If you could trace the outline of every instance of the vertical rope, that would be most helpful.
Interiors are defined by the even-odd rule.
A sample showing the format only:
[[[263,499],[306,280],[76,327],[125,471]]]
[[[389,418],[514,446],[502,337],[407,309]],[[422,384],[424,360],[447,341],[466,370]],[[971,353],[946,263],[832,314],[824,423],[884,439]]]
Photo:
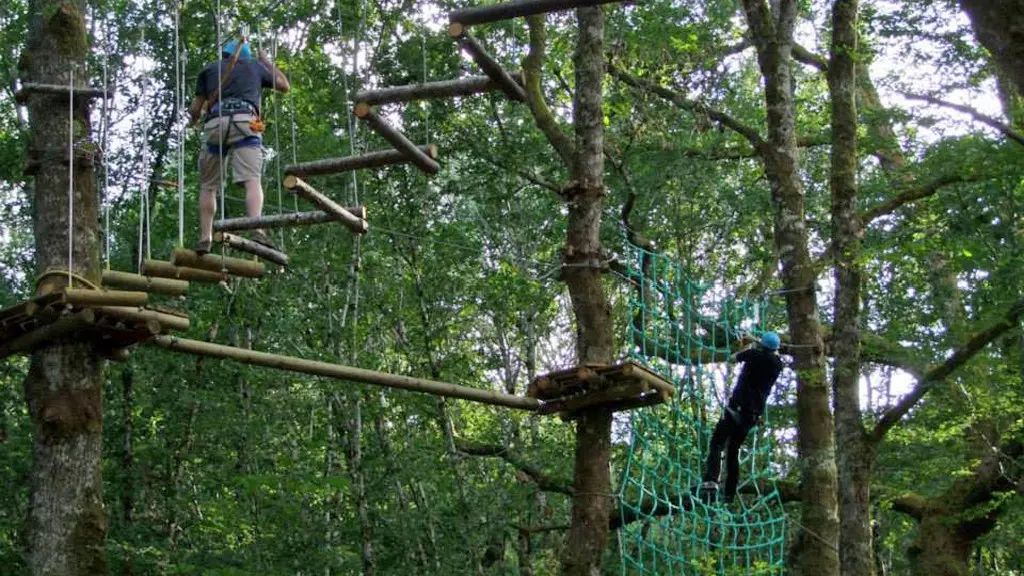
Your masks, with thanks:
[[[218,64],[217,87],[218,123],[222,115],[221,115],[219,106],[221,102],[223,80],[222,75],[223,62],[222,53],[223,49],[221,0],[217,0],[216,5],[216,56]],[[224,184],[225,166],[223,149],[224,143],[218,130],[218,142],[220,146],[220,151],[218,155],[219,165],[219,181],[220,213],[222,221],[225,217],[225,195]]]
[[[292,164],[297,164],[297,146],[295,112],[294,97],[294,90],[289,90],[288,94],[289,100],[290,115],[291,149],[291,156]],[[297,212],[298,210],[297,195],[292,193],[293,203],[293,210]],[[291,84],[291,66],[289,65],[288,80]],[[289,51],[289,63],[291,63],[291,57]]]
[[[104,244],[105,266],[108,271],[111,267],[110,240],[110,209],[109,186],[109,170],[107,150],[108,144],[110,120],[109,110],[111,97],[109,93],[108,66],[110,43],[110,35],[109,20],[104,18],[104,49],[102,65],[103,85],[105,96],[103,101],[102,134],[101,138],[103,165],[104,237]]]
[[[279,120],[280,120],[280,95],[276,88],[276,74],[274,74],[274,95],[272,104],[273,108],[274,142],[276,173],[277,205],[277,214],[283,214],[283,208],[282,174],[281,155]],[[272,45],[272,58],[276,64],[278,55],[278,39],[275,34]],[[286,250],[284,227],[279,230],[279,238],[282,252]]]
[[[178,200],[178,247],[184,247],[184,149],[185,127],[183,124],[178,130],[177,151],[177,178]],[[184,91],[184,74],[181,51],[180,32],[181,0],[176,6],[174,25],[175,43],[175,78],[176,108],[180,114],[184,107],[185,102]]]
[[[68,288],[72,287],[73,271],[73,233],[74,211],[74,97],[74,61],[69,66],[68,95],[69,109],[68,154],[68,194],[69,198],[68,221]]]

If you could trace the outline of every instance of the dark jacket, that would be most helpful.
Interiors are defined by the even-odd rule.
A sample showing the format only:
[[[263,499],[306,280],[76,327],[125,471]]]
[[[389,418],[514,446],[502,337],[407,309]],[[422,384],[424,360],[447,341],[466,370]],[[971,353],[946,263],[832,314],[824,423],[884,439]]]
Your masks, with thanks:
[[[783,369],[784,365],[778,354],[757,345],[738,354],[736,358],[737,362],[743,363],[739,377],[728,404],[731,409],[758,416],[764,413],[766,403],[771,390]]]

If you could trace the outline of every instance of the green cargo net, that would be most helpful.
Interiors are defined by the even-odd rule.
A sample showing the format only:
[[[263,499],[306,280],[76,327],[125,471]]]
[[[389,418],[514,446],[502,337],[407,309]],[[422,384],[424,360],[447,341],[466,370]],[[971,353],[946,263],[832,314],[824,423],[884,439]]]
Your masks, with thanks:
[[[774,440],[759,427],[751,431],[740,453],[740,482],[736,498],[730,505],[720,501],[720,495],[698,491],[713,429],[735,380],[735,366],[727,362],[730,355],[741,348],[740,334],[759,334],[766,310],[765,302],[729,299],[721,286],[700,286],[689,280],[675,261],[632,245],[627,275],[632,283],[629,320],[630,356],[673,382],[677,393],[671,404],[632,411],[630,424],[631,440],[629,454],[619,485],[620,514],[624,525],[619,532],[622,574],[695,575],[726,574],[782,574],[786,528],[783,507],[773,478],[778,472],[770,463]],[[724,485],[725,465],[719,482]]]

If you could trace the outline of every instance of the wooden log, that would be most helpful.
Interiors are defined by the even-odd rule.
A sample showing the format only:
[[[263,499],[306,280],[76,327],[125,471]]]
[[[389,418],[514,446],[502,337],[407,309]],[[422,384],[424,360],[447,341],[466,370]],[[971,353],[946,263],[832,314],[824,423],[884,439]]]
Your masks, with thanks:
[[[198,341],[166,336],[158,336],[149,342],[154,345],[171,350],[208,357],[232,359],[248,364],[376,385],[422,392],[440,396],[457,398],[492,405],[534,411],[539,408],[540,402],[533,399],[443,382],[386,373],[298,358],[267,353]]]
[[[173,279],[152,277],[120,271],[108,270],[102,273],[102,284],[109,287],[127,289],[173,296],[183,296],[187,291],[190,284],[186,281]]]
[[[233,234],[222,232],[216,232],[213,237],[214,242],[224,243],[234,249],[252,254],[281,266],[287,266],[289,263],[289,257],[285,254],[257,242],[249,240]]]
[[[0,358],[23,352],[29,352],[47,343],[56,341],[58,339],[94,324],[96,316],[94,310],[89,307],[76,313],[64,315],[53,322],[39,327],[32,331],[22,335],[5,344],[0,345]]]
[[[449,35],[458,41],[462,48],[466,50],[478,65],[500,88],[509,98],[516,101],[525,102],[527,97],[524,89],[483,47],[477,40],[468,33],[462,24],[452,23],[449,27]]]
[[[363,121],[409,159],[415,165],[427,174],[436,174],[439,170],[439,164],[410,141],[404,135],[382,120],[373,110],[369,104],[358,102],[354,109],[355,115]]]
[[[330,214],[356,234],[363,234],[368,230],[368,224],[364,219],[358,218],[353,214],[294,175],[287,175],[284,180],[284,186],[295,193],[316,205],[322,210]]]
[[[570,412],[586,408],[607,404],[621,400],[639,397],[650,388],[643,381],[619,386],[615,386],[575,396],[562,400],[553,400],[546,402],[539,410],[539,414],[550,414],[555,412],[566,411]]]
[[[227,257],[212,253],[199,256],[195,251],[183,248],[175,248],[172,253],[171,263],[176,266],[193,268],[215,272],[220,272],[236,276],[252,278],[262,277],[266,269],[264,263],[249,260]]]
[[[145,275],[164,278],[171,278],[206,283],[215,283],[227,282],[228,276],[224,273],[185,267],[179,267],[174,265],[168,261],[145,259],[142,264],[142,271]]]
[[[285,170],[286,174],[302,177],[333,174],[363,169],[369,169],[409,162],[410,158],[400,150],[384,150],[371,152],[363,155],[337,158],[331,158],[295,164],[287,166]],[[425,145],[417,147],[421,152],[433,159],[437,159],[438,151],[436,145]]]
[[[645,382],[652,388],[656,389],[659,393],[664,401],[669,401],[673,397],[675,390],[674,386],[662,377],[652,372],[643,366],[630,362],[622,366],[622,374],[627,377],[633,378]]]
[[[259,229],[268,229],[324,223],[337,221],[334,216],[325,212],[319,210],[315,211],[302,212],[256,217],[246,217],[227,219],[214,222],[213,231],[235,231]],[[361,220],[366,220],[367,212],[365,206],[356,206],[343,208]]]
[[[169,330],[187,331],[190,326],[189,318],[165,313],[142,307],[103,306],[96,309],[104,315],[145,325],[150,322],[157,322],[157,333]]]
[[[434,99],[442,99],[475,95],[503,89],[500,84],[488,76],[471,76],[471,77],[399,86],[394,86],[357,92],[353,98],[354,102],[361,102],[371,105],[375,105]],[[521,72],[512,77],[518,84],[522,85]]]
[[[15,101],[20,104],[24,104],[32,93],[39,93],[55,95],[67,95],[69,92],[69,86],[35,83],[23,83],[21,87],[14,95]],[[75,97],[98,98],[103,98],[107,97],[107,92],[101,88],[82,86],[75,86],[72,90]]]
[[[62,291],[62,303],[77,307],[106,305],[115,306],[142,306],[148,302],[148,293],[139,291],[113,291],[86,289],[67,288]]]
[[[512,1],[463,9],[454,11],[449,14],[449,21],[467,26],[498,21],[520,17],[566,10],[575,8],[599,5],[624,1],[622,0],[512,0]]]

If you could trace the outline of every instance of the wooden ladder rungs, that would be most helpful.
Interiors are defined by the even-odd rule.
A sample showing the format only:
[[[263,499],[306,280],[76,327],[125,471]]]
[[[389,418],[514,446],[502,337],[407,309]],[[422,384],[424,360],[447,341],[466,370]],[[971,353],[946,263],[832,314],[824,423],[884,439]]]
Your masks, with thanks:
[[[229,278],[227,274],[219,271],[212,271],[188,267],[177,266],[168,261],[145,259],[142,264],[142,271],[145,275],[163,278],[168,278],[215,284],[226,282]]]
[[[225,232],[216,232],[213,237],[214,242],[223,243],[234,249],[252,254],[270,262],[283,266],[289,265],[289,257],[284,253],[254,241],[232,234]]]

